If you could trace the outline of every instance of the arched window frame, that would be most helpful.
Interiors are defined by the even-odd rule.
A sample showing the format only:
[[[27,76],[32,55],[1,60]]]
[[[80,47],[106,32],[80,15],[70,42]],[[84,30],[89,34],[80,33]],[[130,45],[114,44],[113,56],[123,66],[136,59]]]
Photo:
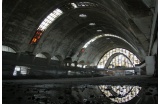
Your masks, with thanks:
[[[121,48],[116,48],[114,49],[113,49],[109,51],[104,55],[103,56],[100,60],[98,64],[97,65],[98,68],[104,68],[106,63],[110,57],[112,55],[116,53],[122,53],[126,55],[132,62],[134,65],[137,64],[141,63],[140,62],[140,60],[131,52],[125,49]]]

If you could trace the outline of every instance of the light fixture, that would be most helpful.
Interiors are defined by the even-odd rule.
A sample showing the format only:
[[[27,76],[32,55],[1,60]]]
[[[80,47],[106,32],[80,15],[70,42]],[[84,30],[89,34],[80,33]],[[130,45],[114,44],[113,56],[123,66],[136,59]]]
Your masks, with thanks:
[[[106,38],[108,40],[111,38]]]
[[[93,23],[89,23],[90,26],[95,26],[97,24]]]
[[[85,14],[79,14],[79,17],[86,18],[88,16]]]

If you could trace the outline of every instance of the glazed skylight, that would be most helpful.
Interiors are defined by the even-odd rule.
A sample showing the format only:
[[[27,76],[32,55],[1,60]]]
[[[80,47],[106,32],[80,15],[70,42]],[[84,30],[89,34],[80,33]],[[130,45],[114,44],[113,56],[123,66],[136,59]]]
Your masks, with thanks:
[[[84,45],[83,48],[87,48],[89,44],[90,44],[96,40],[102,37],[114,37],[122,40],[132,47],[133,49],[137,51],[137,49],[136,49],[127,41],[121,37],[115,35],[109,34],[102,34],[104,35],[100,35],[93,38]]]
[[[72,6],[72,10],[73,9],[80,8],[90,7],[94,7],[98,6],[98,4],[89,2],[73,2],[75,3],[71,3],[67,4],[67,7],[66,5],[67,9],[71,9],[71,8],[67,8],[69,7]]]
[[[54,22],[57,18],[63,14],[63,11],[60,9],[58,8],[56,9],[52,12],[42,21],[37,30],[45,31],[49,26],[50,24]],[[89,2],[76,2],[74,3],[70,3],[67,5],[71,5],[73,8],[74,9],[85,7],[92,7],[99,6],[97,4]],[[79,17],[86,17],[88,16],[84,14],[80,14]]]
[[[137,95],[141,89],[141,87],[137,86],[126,85],[120,86],[121,85],[117,86],[105,85],[100,85],[99,88],[102,92],[107,97],[112,101],[118,103],[123,103],[127,102],[131,100],[136,96],[137,96]]]
[[[77,5],[79,7],[93,7],[97,6],[97,4],[89,2],[78,2]]]
[[[74,7],[74,9],[78,8],[78,7],[75,3],[71,3],[72,7]]]
[[[39,26],[37,30],[45,31],[53,21],[54,21],[60,16],[63,14],[63,11],[57,8],[58,9],[56,9],[47,16],[42,22]]]
[[[60,7],[56,9],[48,15],[46,17],[41,23],[37,29],[34,35],[29,44],[37,44],[41,37],[43,33],[55,20],[63,14],[63,11],[61,10],[65,10],[65,11],[73,9],[82,8],[90,7],[94,7],[98,6],[98,4],[89,2],[73,2],[65,4]],[[80,14],[79,17],[84,18],[88,16],[85,14]],[[59,9],[60,8],[62,9]]]
[[[79,18],[80,17],[84,18],[88,16],[85,14],[79,14]]]
[[[90,27],[91,26],[97,25],[94,23],[89,23]]]
[[[87,48],[89,44],[90,44],[96,40],[104,36],[100,35],[98,36],[97,36],[88,41],[83,47],[83,48]]]

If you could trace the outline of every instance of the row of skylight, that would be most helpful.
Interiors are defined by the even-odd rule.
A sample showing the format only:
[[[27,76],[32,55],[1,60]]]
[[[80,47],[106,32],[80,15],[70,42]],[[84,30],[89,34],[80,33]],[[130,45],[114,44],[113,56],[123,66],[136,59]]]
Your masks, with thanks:
[[[89,2],[78,2],[76,3],[71,3],[71,6],[75,9],[81,7],[94,7],[99,6],[97,4]]]
[[[30,44],[36,44],[38,42],[42,35],[45,30],[59,17],[63,14],[63,11],[60,9],[58,8],[56,9],[47,16],[41,23],[37,29],[35,34],[34,35],[34,36],[31,41]],[[98,6],[97,4],[89,2],[78,2],[74,3],[69,3],[62,6],[60,8],[67,10],[67,9],[70,10],[68,9],[73,9],[87,7],[94,7]],[[78,16],[84,18],[88,16],[85,14],[81,14]],[[39,34],[37,34],[37,31],[42,32]]]
[[[48,28],[50,24],[54,22],[52,21],[54,21],[60,16],[64,13],[63,12],[61,9],[58,8],[56,9],[47,16],[42,22],[39,26],[37,30],[45,31],[47,28],[47,26]],[[75,9],[81,7],[88,7],[89,6],[90,7],[97,6],[97,4],[89,2],[78,2],[76,3],[70,3],[71,6]],[[87,17],[87,15],[83,14],[78,15],[81,17]]]
[[[134,49],[137,51],[130,43],[121,37],[115,35],[109,34],[102,34],[104,35],[100,35],[93,38],[84,45],[83,48],[87,48],[89,44],[90,44],[96,40],[102,37],[109,36],[110,37],[114,37],[122,40],[132,47]]]
[[[44,19],[40,25],[37,30],[45,31],[49,25],[53,22],[60,16],[63,14],[63,11],[57,8],[58,9],[56,9],[52,12]]]

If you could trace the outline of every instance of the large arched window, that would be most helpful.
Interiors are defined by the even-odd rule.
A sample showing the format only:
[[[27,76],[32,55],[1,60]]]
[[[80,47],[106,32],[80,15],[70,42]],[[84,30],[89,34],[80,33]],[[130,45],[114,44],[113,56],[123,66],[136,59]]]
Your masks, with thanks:
[[[2,47],[2,51],[14,53],[16,53],[16,51],[11,48],[7,46],[3,45]]]
[[[132,63],[128,60],[130,59],[128,59],[122,55],[117,55],[119,56],[114,57],[110,63],[109,68],[113,68],[117,66],[122,66],[129,67],[133,67]]]
[[[122,48],[116,48],[114,49],[113,49],[108,52],[102,57],[97,66],[99,68],[104,68],[108,60],[113,54],[118,53],[123,53],[121,54],[120,54],[115,57],[113,57],[112,61],[108,64],[110,64],[108,68],[113,68],[119,66],[129,67],[133,67],[136,65],[134,64],[139,64],[140,62],[140,61],[134,54],[127,50]]]

